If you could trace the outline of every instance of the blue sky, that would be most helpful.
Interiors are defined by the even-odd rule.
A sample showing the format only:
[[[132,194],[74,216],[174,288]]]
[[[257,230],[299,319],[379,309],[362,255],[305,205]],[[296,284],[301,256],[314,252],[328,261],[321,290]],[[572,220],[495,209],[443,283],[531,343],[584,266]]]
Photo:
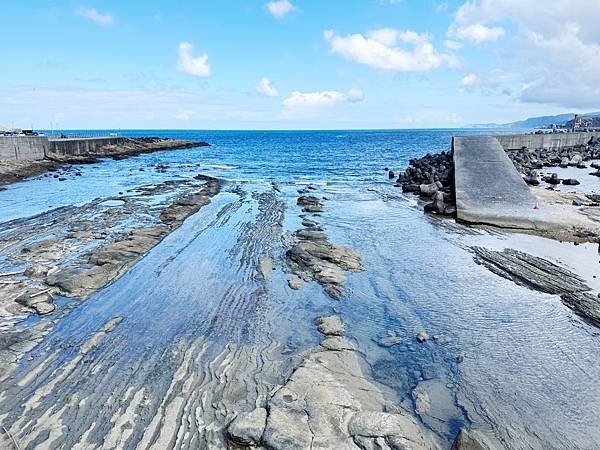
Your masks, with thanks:
[[[250,129],[393,128],[452,127],[474,123],[507,122],[535,115],[600,110],[600,0],[546,0],[543,7],[531,0],[351,0],[199,1],[91,2],[34,0],[26,2],[5,2],[0,20],[0,34],[4,43],[0,76],[0,125],[39,128],[171,128]]]

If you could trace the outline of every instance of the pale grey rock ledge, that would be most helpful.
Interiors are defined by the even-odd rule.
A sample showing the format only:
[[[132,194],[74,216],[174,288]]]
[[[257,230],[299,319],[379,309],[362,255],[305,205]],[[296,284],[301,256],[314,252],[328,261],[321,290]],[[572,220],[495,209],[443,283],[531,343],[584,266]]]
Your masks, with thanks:
[[[338,335],[343,333],[343,325],[338,316],[329,316],[316,322],[322,325],[324,321],[336,325],[333,330],[320,329],[328,332],[322,344],[309,351],[303,360],[284,384],[274,391],[265,406],[238,416],[230,425],[228,431],[230,443],[234,446],[288,450],[297,449],[403,449],[426,450],[443,448],[438,439],[407,411],[388,402],[381,388],[366,378],[362,370],[360,356],[350,341]]]

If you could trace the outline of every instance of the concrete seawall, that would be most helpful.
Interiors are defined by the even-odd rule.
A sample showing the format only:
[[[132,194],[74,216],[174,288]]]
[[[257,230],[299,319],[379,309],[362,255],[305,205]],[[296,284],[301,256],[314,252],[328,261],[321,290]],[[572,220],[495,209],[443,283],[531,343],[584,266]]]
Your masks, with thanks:
[[[77,156],[96,153],[101,148],[108,145],[121,145],[125,142],[125,138],[117,137],[77,138],[50,138],[46,136],[17,136],[15,137],[0,137],[0,160],[41,160],[51,154],[63,156]]]
[[[42,160],[50,150],[50,144],[48,138],[45,136],[19,136],[17,137],[0,137],[0,160]]]
[[[600,137],[600,132],[595,132],[556,133],[532,134],[525,134],[503,135],[495,136],[498,141],[504,150],[517,150],[526,147],[532,149],[558,149],[562,148],[588,144],[590,140]]]
[[[125,141],[125,139],[120,137],[101,137],[99,138],[78,138],[56,139],[49,139],[49,151],[52,153],[63,156],[77,156],[95,153],[100,148],[109,145],[122,145]]]

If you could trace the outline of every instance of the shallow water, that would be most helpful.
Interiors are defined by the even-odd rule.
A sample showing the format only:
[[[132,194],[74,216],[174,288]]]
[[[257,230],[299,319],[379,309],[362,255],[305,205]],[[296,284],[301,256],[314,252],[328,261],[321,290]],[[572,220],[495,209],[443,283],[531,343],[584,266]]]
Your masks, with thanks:
[[[60,205],[81,204],[98,197],[112,197],[133,188],[205,172],[229,180],[222,193],[158,245],[127,274],[80,305],[74,302],[37,348],[24,358],[13,378],[2,382],[0,420],[30,447],[55,440],[67,448],[81,442],[132,447],[138,442],[169,443],[159,429],[182,430],[202,417],[204,429],[217,431],[183,433],[177,442],[181,448],[219,442],[218,431],[237,411],[248,409],[267,394],[265,388],[281,382],[290,369],[289,357],[319,342],[312,319],[333,310],[339,312],[359,350],[365,355],[370,376],[393,389],[400,404],[414,410],[413,389],[421,384],[434,393],[432,414],[421,418],[448,445],[460,427],[468,424],[486,430],[509,448],[600,448],[600,390],[600,333],[553,296],[534,292],[497,276],[475,263],[469,246],[511,247],[556,260],[586,277],[594,288],[599,255],[593,246],[575,246],[533,237],[474,230],[424,215],[414,199],[403,196],[383,170],[386,166],[398,172],[410,158],[449,147],[451,131],[361,132],[169,132],[162,135],[210,141],[214,146],[154,154],[78,167],[82,177],[68,176],[64,183],[45,176],[14,185],[0,193],[1,221],[32,215]],[[283,257],[290,234],[300,226],[296,189],[309,182],[320,187],[316,194],[326,197],[326,212],[319,218],[333,243],[347,245],[362,253],[365,272],[350,274],[345,297],[339,302],[331,300],[314,282],[295,292],[287,288]],[[96,348],[82,356],[79,350],[102,326],[117,317],[123,318],[113,331],[101,337]],[[260,276],[260,256],[272,256],[275,269],[267,281]],[[397,346],[381,347],[377,341],[391,331],[403,339]],[[444,337],[418,345],[414,336],[421,331]],[[136,427],[118,427],[120,417],[136,417]],[[162,424],[154,434],[149,433],[157,416]],[[153,169],[157,163],[169,165],[164,174]],[[176,414],[169,408],[184,404],[183,413]],[[270,183],[279,182],[280,193]]]

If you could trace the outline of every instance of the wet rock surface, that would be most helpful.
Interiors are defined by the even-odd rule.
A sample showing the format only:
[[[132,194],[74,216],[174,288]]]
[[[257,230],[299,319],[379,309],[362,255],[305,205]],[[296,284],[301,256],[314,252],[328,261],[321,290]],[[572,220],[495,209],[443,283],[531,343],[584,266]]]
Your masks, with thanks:
[[[319,223],[309,218],[308,227],[299,230],[294,233],[296,241],[286,253],[289,270],[299,278],[287,280],[289,285],[292,289],[300,289],[302,282],[317,281],[332,298],[339,299],[344,295],[344,284],[348,281],[344,272],[359,272],[363,270],[360,255],[350,248],[331,244],[325,232],[317,230]],[[298,200],[298,205],[303,207],[303,212],[323,212],[324,208],[320,198],[313,196],[301,196]]]
[[[0,233],[0,256],[5,258],[11,265],[4,264],[0,278],[0,312],[5,319],[18,320],[30,313],[48,314],[56,310],[53,301],[56,296],[76,297],[83,299],[120,276],[169,233],[180,225],[188,217],[210,202],[211,198],[219,192],[221,182],[212,178],[201,176],[194,181],[168,182],[148,188],[142,187],[135,191],[115,199],[99,199],[80,207],[63,207],[29,218],[5,222]],[[160,204],[148,206],[154,195],[167,197]]]
[[[408,412],[390,403],[382,388],[367,379],[362,369],[361,358],[350,342],[338,336],[327,335],[321,345],[309,351],[285,382],[267,399],[265,408],[260,407],[242,416],[239,422],[235,420],[229,428],[230,439],[234,442],[240,442],[240,437],[254,446],[262,446],[273,449],[300,449],[323,448],[350,449],[437,449],[441,447],[435,436]],[[316,319],[317,324],[333,321],[338,325],[343,326],[338,316],[329,316]],[[259,441],[255,438],[260,434],[254,424],[263,424],[263,411],[266,411],[266,422]],[[239,431],[239,423],[247,423],[250,417],[256,417],[251,426],[243,427],[244,432]],[[253,432],[250,437],[245,431],[249,429]]]
[[[462,428],[456,438],[452,445],[451,450],[494,450],[496,447],[487,442],[483,436],[479,433],[475,431],[469,430]]]
[[[591,292],[592,290],[581,277],[570,271],[544,259],[511,249],[506,249],[501,252],[474,246],[475,258],[478,263],[482,264],[495,274],[544,293],[559,295],[565,304],[597,325],[600,325],[600,298]]]

